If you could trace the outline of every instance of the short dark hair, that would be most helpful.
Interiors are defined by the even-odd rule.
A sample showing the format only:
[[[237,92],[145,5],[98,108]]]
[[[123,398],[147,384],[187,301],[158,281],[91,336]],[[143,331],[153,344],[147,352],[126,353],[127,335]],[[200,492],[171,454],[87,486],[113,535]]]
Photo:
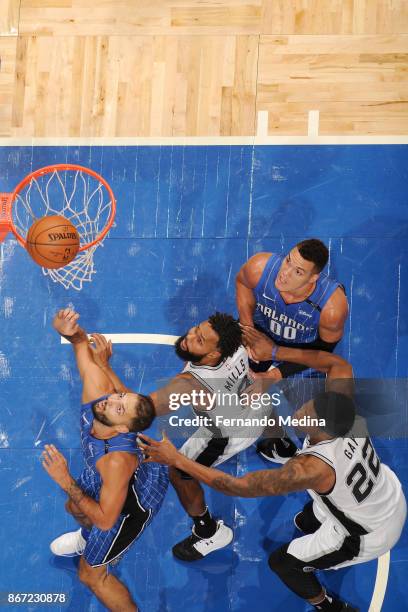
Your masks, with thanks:
[[[302,241],[296,245],[298,249],[300,254],[305,260],[313,262],[317,271],[320,273],[326,265],[328,261],[329,256],[329,252],[325,244],[321,241],[317,239],[313,238]]]
[[[138,394],[137,412],[137,416],[133,418],[131,422],[129,427],[129,431],[137,433],[137,432],[146,430],[151,425],[155,417],[155,409],[154,404],[151,398],[142,394]]]
[[[346,435],[351,429],[354,423],[356,414],[355,403],[351,397],[342,393],[329,391],[318,394],[314,399],[314,409],[318,418],[325,420],[326,424],[321,427],[325,432],[336,437],[341,437]]]
[[[242,343],[242,332],[238,320],[234,319],[231,315],[224,313],[217,312],[209,317],[208,321],[213,329],[219,336],[218,347],[221,353],[222,360],[223,359],[230,357],[234,354]]]

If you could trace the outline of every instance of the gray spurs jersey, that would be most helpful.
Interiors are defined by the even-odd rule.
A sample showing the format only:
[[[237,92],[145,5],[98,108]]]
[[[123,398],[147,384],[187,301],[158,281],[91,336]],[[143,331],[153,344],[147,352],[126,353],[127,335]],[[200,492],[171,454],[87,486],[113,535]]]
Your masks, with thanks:
[[[215,427],[216,417],[220,416],[224,418],[247,418],[253,411],[246,405],[242,405],[239,398],[245,390],[253,381],[250,376],[247,351],[242,344],[232,357],[228,357],[216,366],[201,365],[187,362],[182,373],[190,373],[200,384],[206,390],[217,397],[217,401],[212,409],[207,411],[204,407],[202,410],[193,409],[197,415],[210,417],[214,424],[210,429],[219,435],[229,437],[233,428]]]

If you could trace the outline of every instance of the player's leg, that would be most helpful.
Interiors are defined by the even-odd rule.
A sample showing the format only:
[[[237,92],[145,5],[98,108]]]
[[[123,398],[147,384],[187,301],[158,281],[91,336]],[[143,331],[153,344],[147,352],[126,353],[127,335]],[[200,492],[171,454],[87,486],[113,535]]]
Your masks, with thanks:
[[[115,611],[133,611],[137,609],[126,586],[113,575],[109,573],[108,564],[116,564],[129,549],[148,526],[160,507],[167,487],[167,472],[162,484],[164,486],[157,486],[155,490],[156,495],[152,507],[146,508],[141,504],[137,490],[133,486],[125,503],[124,510],[113,527],[106,531],[101,530],[94,526],[89,534],[79,567],[79,579],[90,588],[107,609]],[[158,470],[164,472],[164,468],[159,465]],[[155,484],[159,485],[160,474]]]
[[[192,517],[202,515],[206,509],[204,490],[199,482],[187,474],[175,468],[171,467],[169,470],[170,480],[178,496],[180,502],[186,512]]]
[[[170,469],[170,479],[176,491],[182,505],[193,521],[192,534],[175,545],[172,550],[175,557],[185,561],[192,561],[200,559],[212,552],[228,545],[233,540],[233,531],[220,520],[214,520],[205,502],[204,492],[200,483],[183,472],[176,469]],[[228,438],[215,438],[206,428],[199,428],[186,442],[180,450],[186,456],[203,465],[210,467],[220,460],[228,444]]]
[[[128,589],[121,581],[112,574],[108,574],[108,569],[106,565],[95,567],[90,566],[82,556],[79,565],[78,575],[81,582],[89,588],[101,602],[105,607],[113,612],[136,612],[138,609],[132,598]]]
[[[269,557],[269,565],[271,569],[293,593],[307,601],[318,610],[325,610],[335,612],[352,612],[357,609],[328,594],[315,575],[315,571],[333,568],[342,563],[350,563],[360,555],[360,536],[351,536],[341,532],[332,520],[327,519],[314,533],[298,538],[274,551]]]

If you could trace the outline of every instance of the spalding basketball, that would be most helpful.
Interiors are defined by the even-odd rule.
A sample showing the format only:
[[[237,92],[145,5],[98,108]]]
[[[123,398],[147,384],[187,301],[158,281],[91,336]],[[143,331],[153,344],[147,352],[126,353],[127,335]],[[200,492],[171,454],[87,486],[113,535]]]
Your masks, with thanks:
[[[78,232],[72,223],[61,215],[52,215],[42,217],[33,223],[28,231],[26,239],[26,247],[28,252],[34,261],[39,265],[46,268],[57,269],[65,266],[74,259],[79,249],[80,243]]]

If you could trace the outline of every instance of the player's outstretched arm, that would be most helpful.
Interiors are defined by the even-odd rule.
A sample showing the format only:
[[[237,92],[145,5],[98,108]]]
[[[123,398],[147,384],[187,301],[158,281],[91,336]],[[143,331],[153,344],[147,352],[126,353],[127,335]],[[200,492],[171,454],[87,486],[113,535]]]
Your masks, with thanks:
[[[352,367],[346,360],[339,356],[325,351],[306,349],[298,349],[285,347],[276,345],[271,339],[264,334],[249,326],[242,325],[244,343],[250,350],[255,359],[262,361],[270,360],[273,353],[273,358],[282,361],[301,364],[326,373],[331,377],[344,378],[351,378],[353,375]]]
[[[87,333],[79,326],[78,321],[80,315],[72,309],[66,308],[57,312],[53,320],[53,326],[59,334],[68,340],[72,345],[74,352],[78,369],[83,383],[82,402],[89,402],[115,390],[108,376],[95,363],[89,344]]]
[[[188,373],[182,373],[172,378],[166,385],[149,394],[154,404],[156,417],[172,412],[180,407],[180,399],[182,395],[191,397],[192,392],[202,389],[204,392],[204,387],[201,387],[197,380]],[[200,407],[205,411],[205,406]]]
[[[315,457],[308,455],[296,457],[287,462],[282,468],[274,470],[263,470],[247,473],[244,477],[237,478],[229,475],[219,470],[201,465],[179,453],[172,443],[164,436],[161,441],[154,440],[143,434],[139,434],[139,445],[147,457],[146,461],[154,461],[175,467],[187,473],[198,480],[227,495],[245,497],[259,497],[277,495],[284,495],[288,493],[307,489],[328,490],[333,483],[334,474],[331,468]]]
[[[116,392],[134,392],[126,386],[111,367],[110,362],[113,353],[112,342],[107,340],[103,334],[93,333],[90,337],[91,344],[89,345],[95,362],[104,372],[110,380]]]

